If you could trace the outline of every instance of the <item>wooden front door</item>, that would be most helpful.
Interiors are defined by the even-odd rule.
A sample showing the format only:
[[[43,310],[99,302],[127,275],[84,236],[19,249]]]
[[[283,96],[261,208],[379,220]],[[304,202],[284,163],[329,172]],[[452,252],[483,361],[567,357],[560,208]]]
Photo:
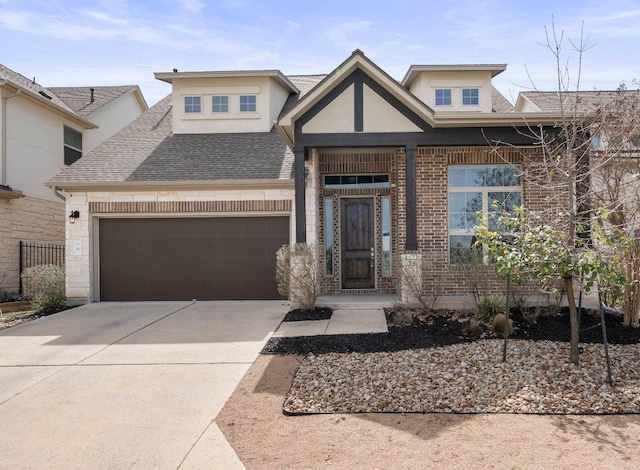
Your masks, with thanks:
[[[341,202],[341,245],[342,289],[371,289],[375,287],[375,260],[374,256],[375,239],[373,198],[343,198]]]

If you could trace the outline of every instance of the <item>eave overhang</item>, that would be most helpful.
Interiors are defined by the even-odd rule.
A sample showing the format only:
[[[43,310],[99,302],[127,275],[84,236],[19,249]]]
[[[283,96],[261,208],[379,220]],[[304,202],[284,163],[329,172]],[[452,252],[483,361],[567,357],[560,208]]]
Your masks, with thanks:
[[[0,200],[8,201],[9,200],[16,199],[24,197],[24,195],[22,191],[11,189],[5,189],[4,187],[0,187]]]
[[[241,78],[254,77],[256,78],[267,77],[272,79],[288,92],[297,94],[301,92],[283,73],[278,70],[248,70],[244,71],[211,71],[189,72],[158,72],[154,73],[154,77],[159,80],[172,84],[175,79],[200,79],[223,78]]]
[[[23,97],[36,104],[45,106],[46,108],[63,117],[84,129],[97,129],[99,126],[60,106],[54,103],[42,96],[9,80],[0,80],[0,86],[9,90],[13,93],[20,92]]]
[[[67,192],[80,191],[84,192],[99,191],[126,191],[201,190],[244,189],[293,189],[294,185],[293,179],[248,179],[246,180],[228,180],[176,181],[108,181],[98,182],[50,181],[45,184],[46,186],[63,190]]]
[[[506,70],[508,64],[454,64],[450,65],[411,65],[401,83],[402,86],[408,89],[419,75],[424,72],[466,72],[470,71],[491,72],[491,76],[492,78]]]

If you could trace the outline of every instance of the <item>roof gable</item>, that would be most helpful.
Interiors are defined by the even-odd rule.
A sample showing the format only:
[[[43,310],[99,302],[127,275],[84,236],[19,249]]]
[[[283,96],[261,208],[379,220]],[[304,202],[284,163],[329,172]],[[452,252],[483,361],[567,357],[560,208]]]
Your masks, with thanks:
[[[394,107],[407,115],[414,124],[422,128],[433,124],[433,111],[404,88],[396,81],[366,57],[360,50],[355,50],[351,56],[280,117],[279,124],[289,138],[293,138],[293,125],[300,120],[299,125],[303,125],[325,108],[332,101],[339,96],[350,86],[355,83],[365,83]],[[357,133],[362,131],[354,124]],[[357,102],[356,109],[360,106]],[[354,116],[359,112],[356,110]]]
[[[66,87],[49,87],[71,110],[81,116],[86,117],[95,111],[126,94],[134,92],[143,111],[149,109],[137,85],[122,85],[124,86]]]

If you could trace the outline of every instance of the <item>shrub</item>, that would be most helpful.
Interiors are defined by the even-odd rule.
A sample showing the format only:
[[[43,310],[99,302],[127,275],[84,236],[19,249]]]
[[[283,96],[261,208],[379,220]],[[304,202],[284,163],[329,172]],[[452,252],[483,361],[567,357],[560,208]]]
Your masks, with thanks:
[[[66,305],[65,288],[65,272],[64,268],[56,265],[41,265],[26,269],[22,274],[23,287],[26,298],[30,300],[34,309],[40,312],[50,310],[62,308]]]
[[[506,316],[502,313],[498,313],[493,319],[491,326],[492,331],[498,335],[504,335],[505,324]],[[508,325],[508,336],[513,335],[515,331],[513,325],[513,321],[509,318]]]
[[[405,327],[412,326],[414,322],[415,314],[411,309],[402,307],[393,311],[390,316],[390,322],[391,326],[401,327]]]
[[[471,320],[469,324],[464,327],[463,332],[464,336],[470,338],[476,338],[474,339],[480,338],[483,334],[483,330],[477,320]]]
[[[286,244],[277,251],[276,278],[279,293],[294,302],[298,303],[303,310],[312,310],[320,293],[319,281],[320,277],[320,267],[318,261],[317,250],[314,244],[297,243],[292,248]]]
[[[504,296],[498,295],[484,295],[477,304],[476,317],[480,320],[490,324],[497,314],[505,312],[506,300]]]
[[[435,270],[434,263],[431,256],[423,253],[413,258],[409,258],[404,262],[400,262],[399,267],[399,277],[400,289],[405,289],[411,300],[418,302],[423,314],[433,311],[442,290],[442,276],[434,274]]]

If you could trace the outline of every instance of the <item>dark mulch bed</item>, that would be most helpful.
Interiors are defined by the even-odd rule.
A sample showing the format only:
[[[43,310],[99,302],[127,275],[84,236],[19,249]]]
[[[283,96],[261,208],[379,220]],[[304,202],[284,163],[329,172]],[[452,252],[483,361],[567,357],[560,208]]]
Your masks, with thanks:
[[[271,338],[262,350],[262,354],[321,354],[326,353],[373,352],[394,351],[441,346],[477,340],[464,335],[464,327],[468,325],[471,317],[457,318],[456,312],[438,312],[423,319],[415,318],[411,326],[389,326],[389,333],[349,335],[335,335],[289,338]],[[513,320],[516,331],[512,339],[543,340],[570,342],[570,325],[568,308],[557,312],[544,311],[535,317],[533,308],[524,315],[514,310],[510,315]],[[619,315],[605,314],[608,342],[616,344],[640,344],[640,328],[622,327],[622,319]],[[581,343],[602,343],[602,335],[599,311],[583,311],[580,327],[581,331],[580,338]],[[485,326],[483,337],[497,337]],[[389,325],[391,312],[387,312],[387,321]]]
[[[315,309],[309,310],[296,309],[288,312],[283,320],[283,321],[288,322],[302,321],[319,320],[327,320],[331,318],[332,314],[332,309],[324,307],[316,307]]]

